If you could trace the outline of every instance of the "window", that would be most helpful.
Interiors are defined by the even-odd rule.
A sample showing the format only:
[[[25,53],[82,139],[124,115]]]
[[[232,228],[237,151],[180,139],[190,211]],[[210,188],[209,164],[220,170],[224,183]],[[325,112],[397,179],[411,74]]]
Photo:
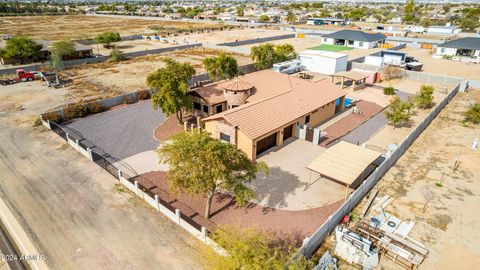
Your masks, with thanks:
[[[445,48],[441,48],[440,52],[443,53],[445,52]]]
[[[364,46],[364,42],[362,41],[359,42],[359,47],[363,47]]]
[[[219,113],[223,111],[223,106],[221,105],[217,105],[216,108],[216,113]]]
[[[220,133],[220,140],[228,142],[230,142],[230,136],[226,134],[222,133]]]
[[[323,42],[327,42],[327,38],[323,38]]]
[[[203,105],[203,111],[206,113],[210,112],[209,111],[209,107],[207,105]]]
[[[196,110],[201,110],[201,104],[197,102],[193,102],[193,108]]]
[[[354,40],[348,40],[348,45],[354,45]]]
[[[308,124],[310,121],[310,115],[307,115],[305,118],[305,124]]]

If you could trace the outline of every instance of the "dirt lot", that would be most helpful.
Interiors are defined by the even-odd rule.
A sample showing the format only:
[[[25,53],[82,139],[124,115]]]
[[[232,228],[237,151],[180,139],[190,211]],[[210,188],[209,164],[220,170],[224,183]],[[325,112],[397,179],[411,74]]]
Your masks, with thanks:
[[[371,146],[376,148],[380,148],[386,151],[389,144],[394,143],[399,144],[418,123],[420,123],[430,111],[430,109],[421,110],[419,109],[414,109],[410,123],[403,126],[394,128],[393,126],[387,125],[366,142],[368,146]],[[389,85],[403,92],[413,95],[417,94],[420,88],[424,83],[412,80],[396,79],[389,82],[385,81],[379,84],[385,87]],[[436,85],[434,92],[434,103],[442,100],[446,95],[446,91],[454,87],[452,86],[442,86]]]
[[[143,40],[128,40],[115,43],[115,47],[124,53],[139,51],[149,50],[168,47],[175,46],[177,44],[148,40]],[[100,45],[99,46],[95,45],[91,45],[93,50],[94,54],[108,55],[111,53],[111,49],[107,49]]]
[[[201,269],[195,247],[199,242],[153,209],[145,205],[135,196],[127,192],[120,192],[115,188],[116,180],[109,174],[77,153],[56,135],[42,127],[32,127],[35,117],[43,111],[64,103],[72,99],[68,89],[51,89],[37,81],[0,88],[0,195],[10,208],[36,245],[41,254],[46,256],[47,264],[53,269],[147,269],[153,266],[159,269]]]
[[[202,42],[216,44],[227,42],[233,42],[237,40],[241,41],[242,40],[260,38],[282,35],[289,34],[293,33],[289,31],[275,30],[256,28],[245,28],[241,29],[235,29],[223,31],[216,31],[205,33],[194,34],[186,35],[179,35],[177,40],[181,40],[184,38],[191,42]]]
[[[425,262],[421,265],[421,269],[475,269],[480,263],[480,231],[478,227],[480,220],[477,209],[480,202],[480,186],[478,182],[480,174],[478,165],[480,161],[479,150],[472,150],[470,146],[474,138],[479,136],[479,126],[467,125],[463,123],[463,113],[470,102],[480,102],[480,91],[472,90],[468,93],[459,93],[449,105],[440,114],[381,181],[379,186],[380,194],[387,194],[395,198],[394,202],[389,205],[386,210],[403,220],[411,220],[416,222],[409,236],[423,243],[431,251]],[[387,260],[382,260],[381,264],[388,268],[391,263]],[[422,210],[429,197],[431,199],[425,212]],[[460,161],[460,165],[455,172],[453,168],[456,161]],[[441,181],[441,187],[436,186]]]
[[[423,72],[447,75],[448,76],[453,76],[470,79],[480,80],[480,64],[466,63],[458,61],[433,58],[432,55],[432,51],[427,49],[422,49],[406,48],[401,51],[406,52],[409,56],[413,56],[419,60],[419,62],[423,63]]]
[[[160,54],[144,56],[120,62],[114,63],[107,62],[96,64],[77,66],[69,69],[63,72],[64,79],[71,79],[72,83],[67,87],[75,96],[82,97],[94,96],[100,93],[125,92],[131,92],[137,90],[142,90],[147,88],[146,81],[146,76],[151,72],[165,65],[161,60],[169,57],[178,61],[191,63],[196,70],[198,74],[205,73],[201,61],[207,57],[217,56],[220,51],[211,49],[197,48]],[[237,60],[239,65],[244,65],[250,63],[250,58],[242,55],[234,55]]]
[[[93,37],[96,34],[107,31],[116,31],[123,35],[139,34],[146,33],[158,33],[159,35],[167,32],[173,33],[175,29],[191,30],[220,28],[221,26],[216,24],[196,23],[169,21],[149,20],[128,18],[119,18],[96,16],[72,15],[66,16],[35,16],[27,17],[23,16],[15,17],[4,17],[0,18],[0,34],[25,35],[39,39],[57,40],[65,38],[81,39]]]

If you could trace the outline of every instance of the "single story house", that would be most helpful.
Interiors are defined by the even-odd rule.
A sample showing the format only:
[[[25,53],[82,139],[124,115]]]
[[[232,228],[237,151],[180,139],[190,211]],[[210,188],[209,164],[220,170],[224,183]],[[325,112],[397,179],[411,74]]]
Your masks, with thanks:
[[[430,34],[441,34],[446,35],[453,34],[457,34],[462,32],[462,29],[452,26],[432,26],[428,28],[427,33]]]
[[[31,58],[25,60],[28,62],[43,61],[50,59],[51,51],[50,47],[51,47],[54,41],[44,40],[35,40],[36,44],[37,43],[43,46],[42,47],[37,58],[29,57]],[[72,55],[64,57],[66,60],[79,59],[88,57],[93,55],[93,49],[90,47],[77,42],[73,42],[75,51],[76,52]],[[5,64],[13,64],[19,61],[15,59],[3,59]],[[3,39],[3,42],[0,42],[0,48],[5,47],[7,41]]]
[[[89,46],[77,42],[73,42],[74,48],[75,51],[73,55],[68,56],[64,56],[65,60],[79,59],[88,57],[92,55],[93,55],[93,48]],[[40,52],[40,58],[43,59],[49,59],[51,52],[51,46],[52,46],[54,42],[49,40],[36,40],[34,41],[42,45],[42,48]]]
[[[467,37],[449,41],[444,43],[437,45],[436,55],[437,57],[450,56],[459,56],[476,57],[480,57],[480,38],[474,37]]]
[[[244,100],[244,103],[233,108],[207,117],[202,120],[205,126],[205,130],[211,133],[213,137],[232,144],[246,153],[251,160],[255,160],[257,156],[278,145],[282,145],[285,140],[292,137],[298,137],[299,127],[305,125],[316,126],[335,115],[339,106],[343,108],[344,100],[347,93],[328,80],[322,80],[315,82],[308,81],[297,77],[275,72],[271,70],[267,70],[248,74],[232,81],[239,87],[237,88],[250,93],[235,101]],[[335,104],[338,99],[340,105]],[[231,99],[235,98],[233,93]]]
[[[362,31],[356,30],[341,30],[339,31],[322,36],[322,44],[344,46],[362,49],[369,49],[377,47],[381,43],[385,43],[386,36],[382,34],[378,33],[367,33]]]

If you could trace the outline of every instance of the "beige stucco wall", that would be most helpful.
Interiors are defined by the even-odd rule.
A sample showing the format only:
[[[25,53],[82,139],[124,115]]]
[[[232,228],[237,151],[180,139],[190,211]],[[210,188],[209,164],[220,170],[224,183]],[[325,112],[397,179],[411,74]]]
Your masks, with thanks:
[[[237,148],[245,152],[250,159],[255,160],[256,158],[256,143],[260,140],[269,136],[272,134],[277,132],[277,145],[283,145],[283,130],[284,128],[293,124],[293,137],[296,137],[297,131],[297,123],[304,125],[305,119],[305,115],[281,127],[259,137],[253,140],[246,136],[242,130],[236,128],[236,142],[233,142],[233,137],[231,137],[232,143],[236,144]],[[316,126],[331,117],[335,114],[335,101],[333,101],[310,114],[310,127]],[[222,130],[233,134],[230,125],[227,129],[223,120],[212,120],[205,122],[205,130],[211,133],[214,138],[219,138],[219,131]]]
[[[309,127],[313,127],[319,124],[335,114],[335,101],[333,101],[321,108],[319,108],[317,112],[311,113]]]
[[[254,142],[252,142],[252,140],[246,136],[244,132],[237,128],[237,148],[245,152],[250,159],[253,160],[255,159]]]

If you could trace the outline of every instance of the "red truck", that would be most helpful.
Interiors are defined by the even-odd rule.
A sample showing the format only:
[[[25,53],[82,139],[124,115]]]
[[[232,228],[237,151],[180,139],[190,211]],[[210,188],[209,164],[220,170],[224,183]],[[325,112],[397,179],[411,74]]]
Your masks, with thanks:
[[[31,81],[35,79],[35,77],[34,73],[30,72],[26,72],[26,71],[22,69],[18,69],[17,71],[16,69],[17,77],[17,81]]]
[[[17,77],[4,80],[0,80],[0,84],[5,86],[8,85],[18,83],[18,82],[31,81],[35,79],[35,74],[31,72],[26,72],[26,71],[22,69],[18,69],[17,71],[16,69]]]

